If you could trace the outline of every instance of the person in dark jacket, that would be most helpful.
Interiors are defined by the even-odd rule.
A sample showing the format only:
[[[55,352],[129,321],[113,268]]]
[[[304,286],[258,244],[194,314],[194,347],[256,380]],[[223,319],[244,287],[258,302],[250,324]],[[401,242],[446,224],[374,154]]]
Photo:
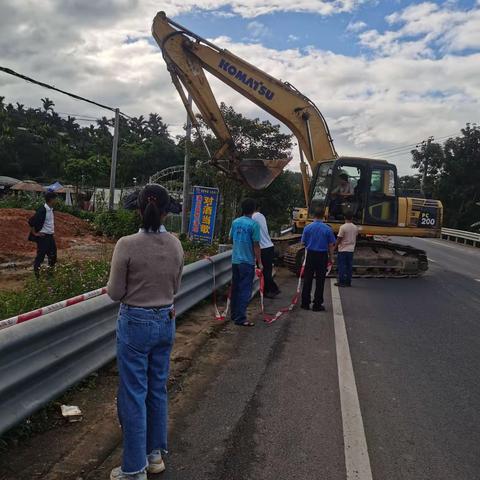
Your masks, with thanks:
[[[36,242],[37,246],[37,253],[33,265],[35,274],[38,278],[40,267],[47,255],[49,268],[53,269],[57,259],[57,250],[54,235],[54,215],[53,210],[57,196],[54,192],[47,192],[45,195],[45,204],[37,210],[35,214],[30,218],[28,222],[31,228],[29,238],[30,241]]]

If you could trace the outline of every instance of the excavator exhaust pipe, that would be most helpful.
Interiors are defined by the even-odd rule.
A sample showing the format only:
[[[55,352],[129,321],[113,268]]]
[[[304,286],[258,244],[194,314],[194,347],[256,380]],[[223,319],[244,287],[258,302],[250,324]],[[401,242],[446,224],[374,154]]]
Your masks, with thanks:
[[[291,158],[286,158],[282,159],[267,160],[263,159],[242,159],[237,168],[242,181],[254,190],[260,190],[268,187],[278,175],[280,175],[286,165],[290,162]]]

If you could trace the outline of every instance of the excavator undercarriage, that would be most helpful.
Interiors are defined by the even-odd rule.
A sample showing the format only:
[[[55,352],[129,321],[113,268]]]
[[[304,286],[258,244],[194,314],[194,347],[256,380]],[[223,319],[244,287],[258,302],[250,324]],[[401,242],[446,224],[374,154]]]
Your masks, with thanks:
[[[425,251],[406,245],[384,241],[380,241],[369,238],[360,238],[357,243],[355,251],[353,277],[358,278],[412,278],[422,276],[428,269],[428,261]],[[282,241],[282,237],[274,240],[279,255],[288,269],[299,276],[305,253],[305,247],[299,242],[300,236],[296,240],[291,237]],[[336,271],[336,262],[330,274],[335,277]]]

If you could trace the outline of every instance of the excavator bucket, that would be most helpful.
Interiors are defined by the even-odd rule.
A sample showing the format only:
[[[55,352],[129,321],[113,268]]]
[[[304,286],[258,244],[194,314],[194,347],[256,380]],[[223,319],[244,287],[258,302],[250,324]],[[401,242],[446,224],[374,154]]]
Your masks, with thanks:
[[[291,158],[286,158],[282,159],[267,160],[261,159],[242,159],[237,168],[243,181],[251,188],[256,190],[260,190],[268,187],[278,175],[280,175],[284,168],[289,162]]]

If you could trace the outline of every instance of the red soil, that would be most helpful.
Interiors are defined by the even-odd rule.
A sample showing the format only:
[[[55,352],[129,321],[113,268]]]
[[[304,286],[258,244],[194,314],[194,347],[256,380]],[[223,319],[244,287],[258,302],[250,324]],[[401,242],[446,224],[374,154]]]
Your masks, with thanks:
[[[21,209],[0,209],[0,262],[7,262],[13,259],[21,257],[30,256],[36,249],[36,244],[27,240],[29,231],[28,219],[33,215],[33,211]],[[66,249],[77,243],[80,236],[83,243],[103,243],[102,239],[93,237],[93,233],[89,224],[85,221],[66,213],[59,212],[55,212],[55,237],[58,249]]]

